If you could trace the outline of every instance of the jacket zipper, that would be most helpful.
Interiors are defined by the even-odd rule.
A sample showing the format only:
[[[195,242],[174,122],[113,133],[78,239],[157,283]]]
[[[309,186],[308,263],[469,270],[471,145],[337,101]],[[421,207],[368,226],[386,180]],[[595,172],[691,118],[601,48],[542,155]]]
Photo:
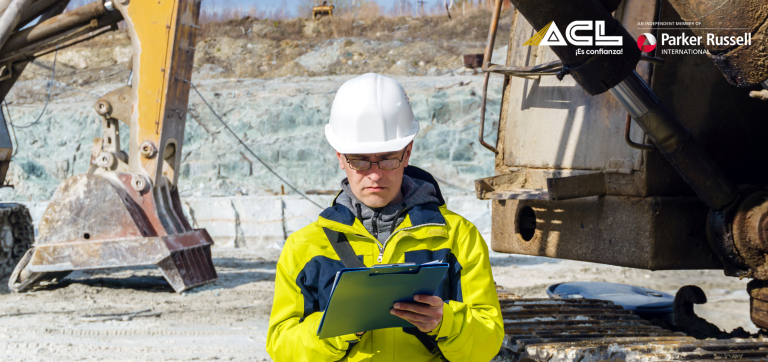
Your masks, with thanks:
[[[380,251],[380,253],[377,259],[377,262],[380,263],[382,262],[385,249],[388,242],[396,233],[401,231],[408,230],[416,228],[423,226],[445,226],[445,224],[435,223],[425,223],[427,224],[422,224],[405,228],[398,229],[392,232],[388,238],[384,241],[383,245],[379,244],[378,240],[375,239],[377,246]]]

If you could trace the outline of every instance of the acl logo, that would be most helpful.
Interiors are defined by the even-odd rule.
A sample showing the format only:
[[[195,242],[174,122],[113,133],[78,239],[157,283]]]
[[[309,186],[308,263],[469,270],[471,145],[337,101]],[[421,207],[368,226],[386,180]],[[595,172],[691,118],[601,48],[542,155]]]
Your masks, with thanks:
[[[550,46],[567,46],[565,39],[572,45],[579,46],[623,46],[622,36],[609,36],[605,35],[606,29],[604,21],[589,21],[588,20],[571,22],[566,29],[566,37],[564,38],[553,20],[522,45],[533,46],[543,45]],[[595,29],[594,35],[578,35],[577,31],[589,31]]]
[[[650,52],[654,50],[656,46],[656,38],[652,34],[648,33],[643,33],[638,39],[637,44],[639,49],[643,52]]]

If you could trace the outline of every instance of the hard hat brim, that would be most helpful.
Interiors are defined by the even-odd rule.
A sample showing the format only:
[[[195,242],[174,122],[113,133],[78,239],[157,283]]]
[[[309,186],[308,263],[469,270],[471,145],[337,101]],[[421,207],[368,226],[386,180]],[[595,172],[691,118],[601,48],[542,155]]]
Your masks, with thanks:
[[[405,148],[415,137],[418,133],[419,129],[418,125],[412,130],[410,134],[404,137],[384,142],[367,142],[359,143],[345,142],[337,138],[334,134],[330,124],[326,124],[325,131],[326,138],[332,147],[338,152],[344,154],[368,154],[390,152],[399,151]]]

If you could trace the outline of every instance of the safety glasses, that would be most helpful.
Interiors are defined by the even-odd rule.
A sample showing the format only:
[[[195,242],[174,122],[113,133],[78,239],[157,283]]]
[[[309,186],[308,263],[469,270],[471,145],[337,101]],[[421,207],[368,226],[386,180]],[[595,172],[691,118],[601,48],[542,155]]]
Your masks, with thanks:
[[[401,163],[404,158],[405,150],[399,159],[387,159],[376,162],[371,162],[367,160],[357,159],[349,160],[345,154],[344,156],[351,169],[358,171],[364,171],[370,169],[372,164],[377,164],[380,170],[393,170],[399,168]]]

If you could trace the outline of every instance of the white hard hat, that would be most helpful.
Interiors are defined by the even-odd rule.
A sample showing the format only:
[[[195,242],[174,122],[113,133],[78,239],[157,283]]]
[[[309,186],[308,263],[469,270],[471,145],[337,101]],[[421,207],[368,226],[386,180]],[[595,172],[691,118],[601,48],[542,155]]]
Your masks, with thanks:
[[[415,119],[408,97],[400,84],[393,79],[372,73],[368,73],[347,81],[338,89],[331,110],[329,122],[325,128],[325,134],[329,143],[337,152],[347,154],[365,154],[397,151],[406,147],[418,133],[419,125]]]

